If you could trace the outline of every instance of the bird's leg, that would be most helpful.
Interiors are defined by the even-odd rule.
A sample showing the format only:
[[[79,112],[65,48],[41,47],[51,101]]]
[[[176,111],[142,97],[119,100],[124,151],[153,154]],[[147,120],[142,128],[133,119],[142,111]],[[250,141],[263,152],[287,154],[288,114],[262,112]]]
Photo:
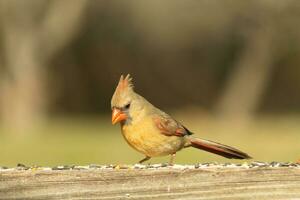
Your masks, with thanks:
[[[139,161],[140,164],[152,158],[148,156],[145,157],[145,158]]]
[[[169,165],[173,165],[174,160],[176,155],[176,153],[173,153],[173,155],[172,153],[169,161]]]

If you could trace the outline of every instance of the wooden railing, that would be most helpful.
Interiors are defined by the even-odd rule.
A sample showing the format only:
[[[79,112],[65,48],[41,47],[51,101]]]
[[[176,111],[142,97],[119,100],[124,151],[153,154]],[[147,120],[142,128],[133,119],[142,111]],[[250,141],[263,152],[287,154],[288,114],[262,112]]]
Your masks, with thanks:
[[[15,168],[0,168],[0,199],[105,199],[109,200],[124,199],[155,199],[159,200],[168,199],[187,199],[185,200],[206,199],[235,200],[240,199],[268,199],[272,200],[277,199],[300,199],[300,164],[286,163],[265,163],[255,162],[255,163],[239,165],[233,164],[214,164],[180,165],[168,166],[159,164],[155,165],[145,165],[123,166],[114,165],[104,166],[97,165],[83,166],[59,166],[54,168],[36,167],[29,168],[21,165]]]

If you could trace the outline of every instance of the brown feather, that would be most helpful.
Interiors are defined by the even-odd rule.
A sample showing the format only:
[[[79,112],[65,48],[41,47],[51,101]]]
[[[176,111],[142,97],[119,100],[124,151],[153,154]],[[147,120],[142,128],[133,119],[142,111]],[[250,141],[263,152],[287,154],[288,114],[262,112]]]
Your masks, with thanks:
[[[158,117],[154,117],[153,119],[156,126],[160,131],[163,134],[167,136],[175,136],[182,137],[186,135],[187,135],[187,131],[177,122],[174,120],[170,118]]]
[[[193,147],[207,151],[224,157],[232,159],[250,159],[251,157],[247,154],[235,148],[225,145],[211,141],[197,138],[190,137],[189,141],[190,141],[192,147]]]

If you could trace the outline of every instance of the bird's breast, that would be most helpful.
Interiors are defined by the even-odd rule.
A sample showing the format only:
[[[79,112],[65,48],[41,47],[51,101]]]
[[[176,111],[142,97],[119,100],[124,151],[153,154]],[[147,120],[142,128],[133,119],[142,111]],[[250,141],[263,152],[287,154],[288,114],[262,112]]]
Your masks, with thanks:
[[[138,151],[150,157],[166,155],[174,153],[182,148],[184,144],[184,138],[175,136],[166,136],[160,133],[159,129],[155,127],[155,125],[152,119],[142,120],[137,123],[132,123],[128,125],[122,125],[121,130],[122,128],[122,133],[124,137],[128,144]]]

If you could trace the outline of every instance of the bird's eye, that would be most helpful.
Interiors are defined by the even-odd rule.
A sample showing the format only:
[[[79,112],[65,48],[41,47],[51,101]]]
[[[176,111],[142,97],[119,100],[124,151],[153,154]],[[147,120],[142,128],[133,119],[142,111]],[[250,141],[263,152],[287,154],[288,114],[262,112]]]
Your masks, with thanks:
[[[130,103],[129,103],[124,107],[127,109],[131,108],[130,107]]]

